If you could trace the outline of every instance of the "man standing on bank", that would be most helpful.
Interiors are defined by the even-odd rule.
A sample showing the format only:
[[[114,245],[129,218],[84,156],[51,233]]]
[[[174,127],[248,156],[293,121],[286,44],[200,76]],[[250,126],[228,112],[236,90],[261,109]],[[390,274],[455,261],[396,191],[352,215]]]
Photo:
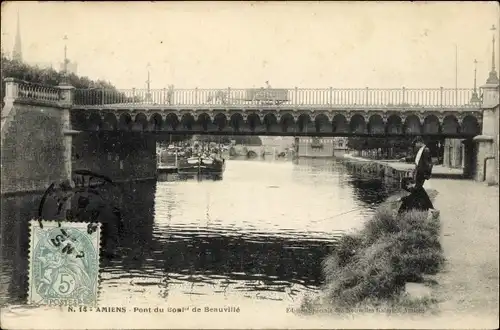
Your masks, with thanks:
[[[426,180],[430,179],[432,172],[433,165],[430,150],[425,144],[422,137],[416,137],[412,144],[416,152],[415,163],[415,168],[412,180],[402,180],[402,188],[412,193],[410,195],[402,199],[403,202],[398,212],[401,213],[414,209],[416,210],[427,211],[430,209],[434,209],[433,205],[423,185]]]

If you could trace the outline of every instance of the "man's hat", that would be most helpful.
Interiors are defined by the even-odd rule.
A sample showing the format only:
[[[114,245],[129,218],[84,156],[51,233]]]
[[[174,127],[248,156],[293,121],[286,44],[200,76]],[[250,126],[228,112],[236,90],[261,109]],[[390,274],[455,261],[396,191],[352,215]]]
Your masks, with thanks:
[[[424,139],[420,136],[418,136],[412,141],[412,145],[417,145],[415,144],[420,143],[425,144],[425,143]]]

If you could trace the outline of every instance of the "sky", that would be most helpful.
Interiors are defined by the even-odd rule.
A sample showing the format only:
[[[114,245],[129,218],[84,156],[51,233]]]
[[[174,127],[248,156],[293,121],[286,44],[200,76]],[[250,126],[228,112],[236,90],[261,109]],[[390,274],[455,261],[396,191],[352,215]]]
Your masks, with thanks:
[[[499,22],[499,6],[494,2],[443,2],[439,3],[381,2],[173,2],[2,2],[1,38],[3,51],[11,53],[16,32],[17,12],[20,18],[23,58],[29,63],[59,63],[63,61],[64,35],[67,35],[68,59],[78,62],[78,74],[94,79],[106,79],[119,88],[146,88],[148,62],[151,73],[151,88],[164,88],[171,84],[178,88],[245,88],[265,86],[267,80],[275,88],[402,88],[455,88],[455,76],[460,88],[472,88],[474,78],[474,59],[478,60],[477,69],[478,86],[485,82],[491,67],[492,37],[496,32],[496,62],[499,62],[499,30],[490,31],[491,26]]]

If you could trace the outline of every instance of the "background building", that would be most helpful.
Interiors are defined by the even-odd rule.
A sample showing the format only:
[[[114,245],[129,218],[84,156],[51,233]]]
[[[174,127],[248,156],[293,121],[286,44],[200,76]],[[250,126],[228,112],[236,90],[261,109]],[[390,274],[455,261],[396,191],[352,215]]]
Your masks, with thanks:
[[[298,157],[316,157],[320,158],[327,157],[340,156],[347,152],[348,149],[347,144],[347,137],[300,137],[296,139],[296,148],[298,147],[297,153]]]

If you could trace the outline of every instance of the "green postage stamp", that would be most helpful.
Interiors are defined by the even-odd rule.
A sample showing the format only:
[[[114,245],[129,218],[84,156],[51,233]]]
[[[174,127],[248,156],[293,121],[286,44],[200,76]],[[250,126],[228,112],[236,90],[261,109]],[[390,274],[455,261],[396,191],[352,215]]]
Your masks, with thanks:
[[[28,304],[39,305],[66,306],[79,305],[96,306],[98,297],[101,227],[99,223],[66,222],[46,221],[31,221],[30,228],[29,281]]]

